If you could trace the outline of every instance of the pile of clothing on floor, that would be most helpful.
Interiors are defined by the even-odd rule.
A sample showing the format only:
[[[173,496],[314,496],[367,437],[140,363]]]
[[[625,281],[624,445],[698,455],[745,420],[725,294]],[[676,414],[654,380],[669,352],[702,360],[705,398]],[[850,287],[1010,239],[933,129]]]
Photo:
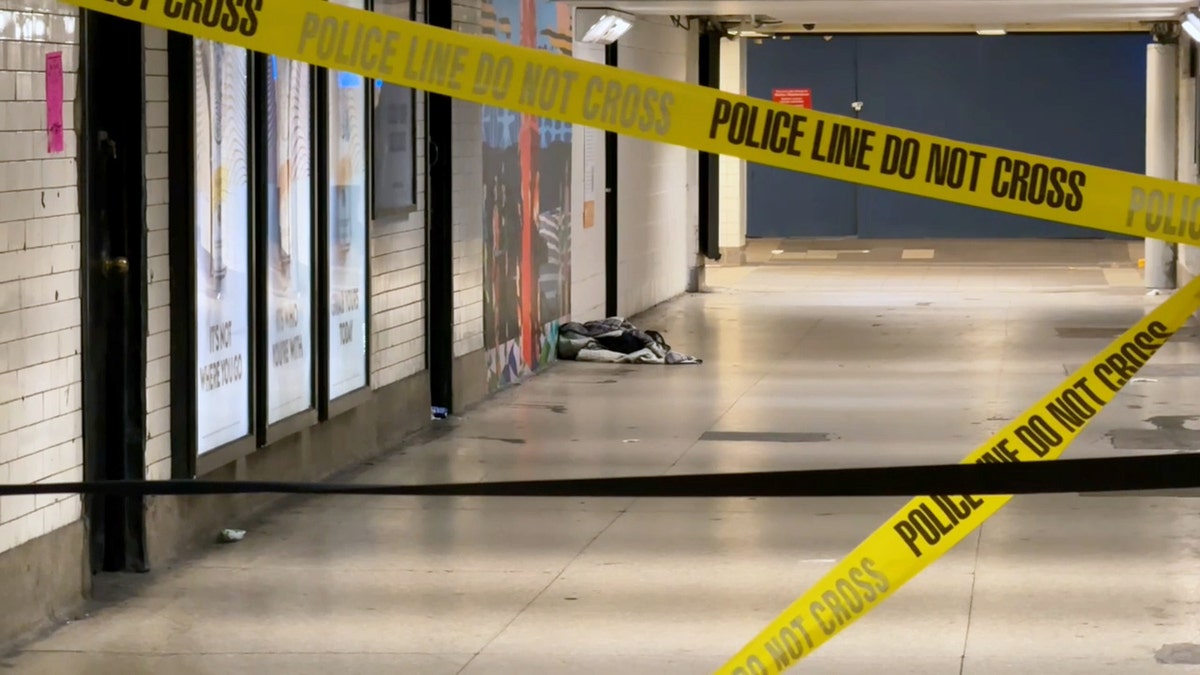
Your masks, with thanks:
[[[642,331],[619,316],[584,323],[570,322],[560,326],[557,346],[559,359],[593,362],[672,365],[703,363],[700,359],[674,351],[659,332],[651,330]]]

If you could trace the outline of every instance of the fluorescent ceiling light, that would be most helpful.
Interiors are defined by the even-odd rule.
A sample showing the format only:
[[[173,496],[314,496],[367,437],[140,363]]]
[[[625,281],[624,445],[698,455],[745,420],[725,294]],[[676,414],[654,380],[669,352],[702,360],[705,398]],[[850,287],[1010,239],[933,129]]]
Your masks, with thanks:
[[[1193,41],[1200,43],[1200,29],[1188,22],[1182,23],[1182,28]]]
[[[631,29],[634,15],[613,10],[605,10],[598,20],[589,27],[579,41],[585,43],[611,44],[615,42]]]
[[[741,30],[735,29],[728,32],[733,36],[745,38],[766,38],[770,37],[770,34],[764,32],[753,30]]]
[[[976,28],[976,33],[981,36],[1001,36],[1006,35],[1007,32],[1005,28],[1001,26],[995,27],[990,27],[980,26]]]
[[[1193,41],[1200,42],[1200,19],[1195,12],[1189,12],[1181,23],[1181,27]]]

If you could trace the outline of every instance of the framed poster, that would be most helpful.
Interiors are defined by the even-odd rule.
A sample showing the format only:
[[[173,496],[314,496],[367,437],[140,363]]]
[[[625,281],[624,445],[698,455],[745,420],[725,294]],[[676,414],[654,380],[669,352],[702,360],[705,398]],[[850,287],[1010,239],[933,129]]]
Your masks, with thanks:
[[[266,396],[266,423],[270,425],[315,407],[314,391],[313,240],[314,220],[312,147],[313,129],[311,68],[306,64],[270,55],[265,57],[265,188],[266,238],[263,256],[265,264]]]
[[[368,94],[366,81],[360,75],[329,70],[326,74],[327,156],[328,193],[327,198],[327,274],[329,294],[328,311],[328,397],[331,401],[368,385],[367,315],[368,269],[367,231],[368,212],[366,199],[368,190],[367,111]],[[336,0],[338,4],[365,10],[363,0]]]
[[[249,54],[242,48],[197,39],[193,43],[194,72],[194,122],[195,314],[194,321],[196,353],[195,412],[197,451],[199,456],[251,434],[250,289],[249,121],[248,80]]]
[[[372,188],[373,213],[376,218],[404,214],[417,207],[416,155],[416,90],[375,80],[372,102]],[[415,4],[410,0],[375,0],[374,10],[391,17],[415,20]]]

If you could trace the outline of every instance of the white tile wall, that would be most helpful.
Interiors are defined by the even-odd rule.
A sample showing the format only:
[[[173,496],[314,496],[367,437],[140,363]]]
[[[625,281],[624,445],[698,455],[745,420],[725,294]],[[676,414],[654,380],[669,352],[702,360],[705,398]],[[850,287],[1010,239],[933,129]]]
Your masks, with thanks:
[[[618,313],[631,316],[686,291],[689,269],[695,265],[697,214],[695,190],[697,161],[695,150],[622,136],[619,140],[618,156],[621,163],[618,182],[619,252],[618,282],[619,292]],[[666,17],[641,17],[619,42],[619,67],[681,81],[695,81],[696,69],[690,66],[698,56],[697,36],[674,26]]]
[[[453,188],[454,307],[453,318],[454,356],[458,357],[483,349],[483,215],[482,114],[480,106],[456,99],[453,103]],[[454,29],[461,33],[480,34],[481,0],[453,0]]]
[[[602,318],[605,312],[606,296],[605,258],[606,254],[605,221],[605,135],[603,131],[576,124],[573,131],[571,266],[571,319],[577,321],[588,321]],[[606,51],[602,45],[575,42],[574,57],[590,62],[604,64]],[[583,211],[586,183],[590,171],[593,180],[595,208],[593,227],[584,229]]]
[[[371,225],[371,325],[372,335],[371,380],[373,388],[380,388],[425,370],[425,282],[426,278],[425,193],[425,127],[424,96],[418,93],[415,112],[417,168],[417,209],[405,217],[376,220]],[[422,10],[418,5],[418,20],[422,20]]]
[[[720,230],[719,245],[724,248],[740,248],[746,244],[746,161],[734,157],[720,156],[719,161]],[[721,40],[720,67],[720,89],[727,92],[744,95],[746,91],[746,73],[745,66],[746,40]]]
[[[79,54],[78,10],[53,0],[0,0],[0,482],[20,483],[82,479],[80,224],[77,179],[76,97]],[[0,497],[0,553],[79,519],[82,505],[77,496]],[[45,57],[50,52],[61,52],[64,72],[64,152],[52,155],[47,152],[45,89]]]
[[[167,32],[147,26],[144,30],[145,56],[145,85],[147,108],[145,139],[146,149],[145,167],[147,182],[147,275],[148,287],[147,368],[146,377],[147,429],[146,462],[147,477],[151,479],[165,479],[170,477],[170,345],[169,287],[170,279],[168,224],[168,81]]]
[[[372,387],[378,388],[394,383],[425,369],[425,300],[424,293],[425,271],[425,226],[423,190],[418,190],[418,210],[403,218],[375,221],[372,226],[371,245],[371,319],[372,341],[371,367]],[[421,167],[417,179],[423,183],[425,170]],[[418,156],[418,162],[424,164],[423,151]],[[423,118],[419,105],[417,119]]]

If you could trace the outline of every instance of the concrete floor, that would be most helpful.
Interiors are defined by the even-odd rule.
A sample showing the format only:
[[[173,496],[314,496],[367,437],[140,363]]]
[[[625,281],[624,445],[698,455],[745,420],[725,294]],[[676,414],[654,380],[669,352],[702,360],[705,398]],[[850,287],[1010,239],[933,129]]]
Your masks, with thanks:
[[[827,264],[872,266],[916,262],[939,265],[949,264],[959,266],[1077,266],[1108,268],[1131,267],[1142,257],[1144,244],[1139,240],[1093,239],[1058,240],[999,239],[927,240],[862,240],[841,238],[809,239],[758,238],[749,240],[744,248],[723,258],[722,264],[794,264],[800,261],[809,266]]]
[[[0,663],[14,673],[244,673],[705,673],[714,670],[906,500],[902,499],[666,500],[331,498],[297,500],[253,523],[243,542],[213,547],[194,561],[124,581],[121,596]],[[664,330],[673,347],[706,359],[702,366],[614,366],[567,363],[495,398],[453,423],[452,432],[366,467],[355,479],[373,482],[463,481],[955,462],[1040,396],[1149,307],[1131,264],[950,265],[917,259],[877,265],[792,263],[710,269],[711,293],[685,297],[638,318],[639,324]],[[1022,496],[878,609],[794,668],[798,673],[1143,674],[1198,672],[1196,666],[1159,664],[1155,654],[1166,644],[1200,642],[1200,512],[1187,496]],[[1200,367],[1200,345],[1190,332],[1155,357],[1161,374],[1130,386],[1067,454],[1075,457],[1186,449],[1188,439],[1160,417],[1193,414],[1200,385],[1184,376]],[[765,432],[829,433],[826,442],[765,442]]]

